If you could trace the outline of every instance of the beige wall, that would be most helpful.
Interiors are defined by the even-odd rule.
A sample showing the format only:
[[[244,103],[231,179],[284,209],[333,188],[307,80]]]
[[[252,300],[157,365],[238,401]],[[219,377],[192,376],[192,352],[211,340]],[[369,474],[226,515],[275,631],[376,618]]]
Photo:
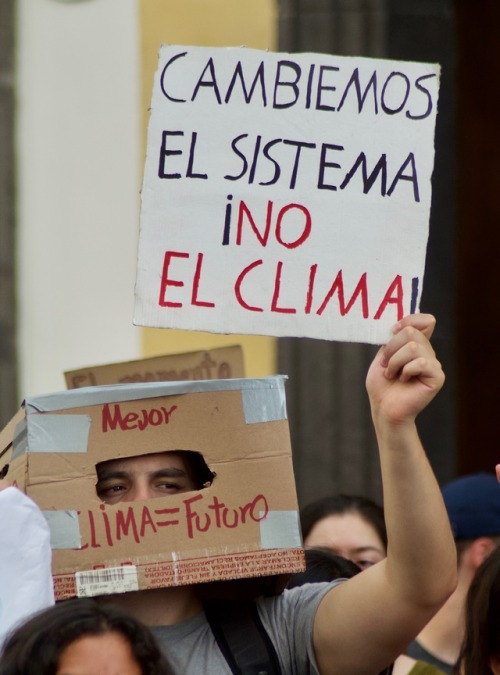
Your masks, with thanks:
[[[112,0],[80,2],[58,2],[51,0],[17,0],[16,5],[16,225],[17,345],[20,397],[66,388],[63,371],[95,364],[140,358],[142,349],[142,330],[132,324],[140,189],[142,171],[140,73],[138,0]],[[0,21],[4,2],[0,0]]]
[[[205,46],[245,46],[263,49],[276,49],[277,0],[139,0],[142,62],[142,108],[144,112],[143,129],[145,140],[153,76],[156,69],[158,48],[163,43]],[[220,335],[203,332],[194,332],[159,329],[143,329],[143,348],[144,356],[210,348],[223,345],[242,344],[248,376],[257,377],[276,373],[276,341],[272,338],[254,336]]]

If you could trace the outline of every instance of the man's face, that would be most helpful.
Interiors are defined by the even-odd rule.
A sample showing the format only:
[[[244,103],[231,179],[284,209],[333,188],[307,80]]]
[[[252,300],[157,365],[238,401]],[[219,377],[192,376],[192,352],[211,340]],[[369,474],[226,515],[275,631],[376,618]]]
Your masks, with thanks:
[[[195,490],[196,486],[181,454],[174,452],[165,452],[111,460],[97,464],[97,480],[96,491],[98,496],[104,503],[113,504],[124,502],[140,501],[162,496],[182,493]]]

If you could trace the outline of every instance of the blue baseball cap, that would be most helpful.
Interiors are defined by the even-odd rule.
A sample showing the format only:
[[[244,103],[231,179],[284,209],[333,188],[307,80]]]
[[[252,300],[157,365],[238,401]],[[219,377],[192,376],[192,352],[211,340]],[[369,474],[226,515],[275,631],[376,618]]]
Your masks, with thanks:
[[[500,535],[500,486],[495,475],[482,472],[461,477],[444,486],[442,493],[455,539],[473,539],[485,536]]]

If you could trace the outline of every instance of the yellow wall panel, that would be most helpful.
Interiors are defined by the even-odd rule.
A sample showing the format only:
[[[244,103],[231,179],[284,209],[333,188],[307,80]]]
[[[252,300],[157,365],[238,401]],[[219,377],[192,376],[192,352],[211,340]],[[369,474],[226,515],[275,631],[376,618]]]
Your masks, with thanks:
[[[158,49],[162,43],[203,46],[244,46],[272,50],[276,48],[277,38],[277,0],[139,0],[142,62],[142,108],[144,112],[144,148],[153,76],[157,66]],[[163,329],[143,329],[143,356],[147,356],[211,348],[224,345],[241,344],[243,348],[248,376],[253,377],[265,376],[276,372],[276,339],[267,337],[232,335],[220,335],[203,332],[194,332]]]

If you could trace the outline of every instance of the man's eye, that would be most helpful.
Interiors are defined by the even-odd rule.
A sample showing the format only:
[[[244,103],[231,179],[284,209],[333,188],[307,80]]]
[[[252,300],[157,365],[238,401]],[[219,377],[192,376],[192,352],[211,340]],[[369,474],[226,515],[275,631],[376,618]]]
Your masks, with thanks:
[[[96,488],[97,493],[99,497],[113,496],[119,494],[125,490],[126,486],[120,484],[102,485],[98,484]]]
[[[183,489],[178,483],[166,482],[162,482],[157,484],[156,483],[156,488],[163,491],[170,492],[174,492]]]

